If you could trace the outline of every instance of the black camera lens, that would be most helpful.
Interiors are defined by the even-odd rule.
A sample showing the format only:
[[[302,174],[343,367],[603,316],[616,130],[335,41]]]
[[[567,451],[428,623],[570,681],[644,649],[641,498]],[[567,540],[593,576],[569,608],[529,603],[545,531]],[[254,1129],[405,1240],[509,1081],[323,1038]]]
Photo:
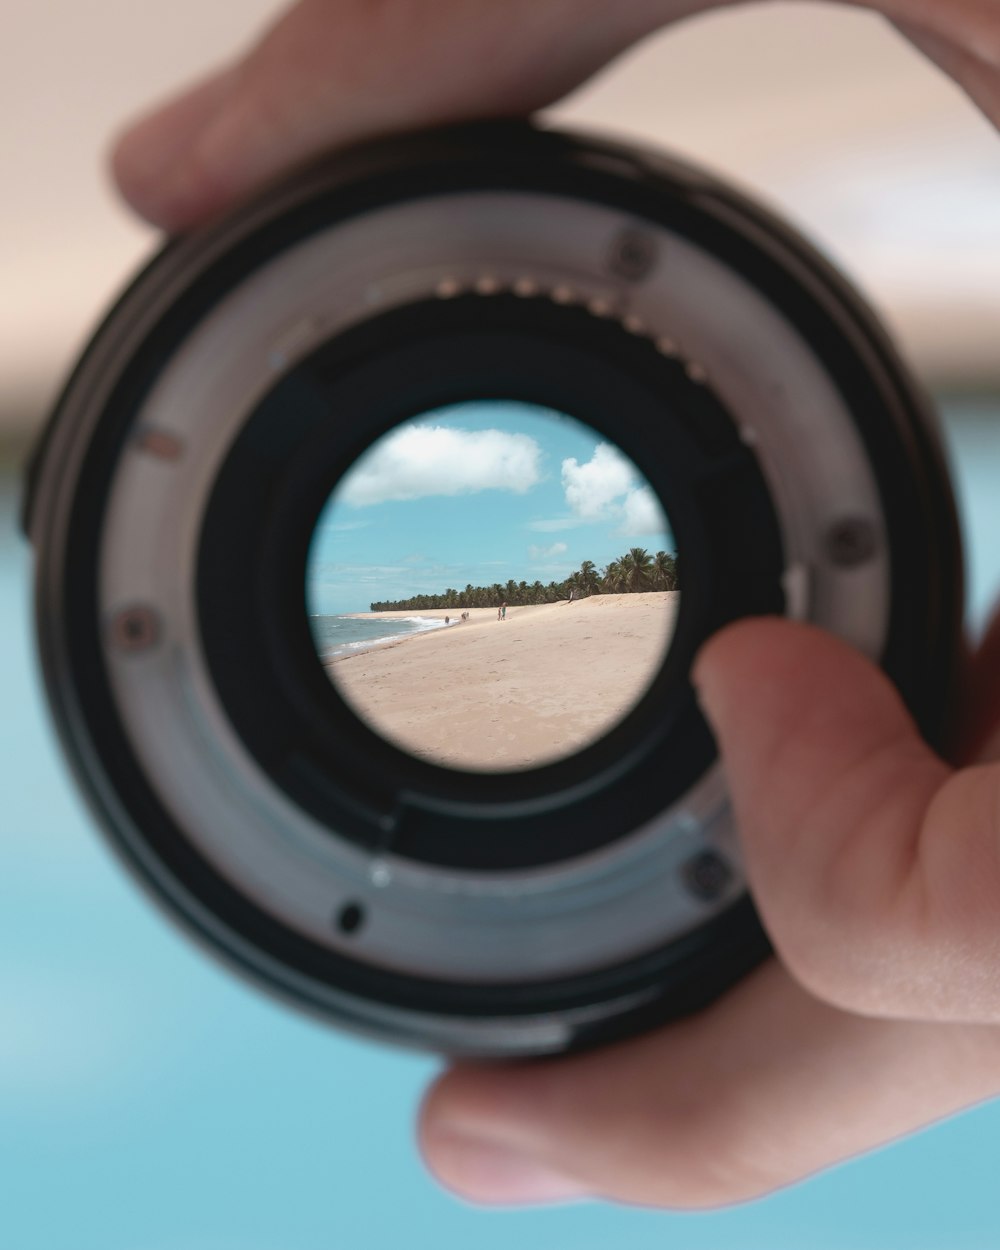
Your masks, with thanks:
[[[942,728],[958,636],[962,563],[948,479],[925,401],[860,299],[800,238],[744,198],[686,165],[623,146],[505,123],[451,129],[367,146],[332,158],[208,230],[171,242],[119,301],[68,383],[35,460],[26,522],[37,554],[38,638],[47,688],[69,757],[109,836],[154,895],[215,950],[285,997],[380,1037],[459,1053],[504,1056],[549,1053],[616,1038],[708,1003],[768,952],[747,894],[723,776],[688,676],[699,646],[726,622],[763,613],[816,622],[882,663],[930,737]]]

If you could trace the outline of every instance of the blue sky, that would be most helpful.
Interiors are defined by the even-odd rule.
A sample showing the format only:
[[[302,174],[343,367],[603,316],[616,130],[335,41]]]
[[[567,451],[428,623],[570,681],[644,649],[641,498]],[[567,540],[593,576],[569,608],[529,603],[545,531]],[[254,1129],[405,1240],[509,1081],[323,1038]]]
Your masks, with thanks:
[[[339,483],[321,517],[310,554],[308,594],[310,613],[325,614],[367,610],[369,602],[507,581],[562,580],[589,558],[600,568],[632,546],[674,551],[674,544],[663,511],[639,470],[600,434],[572,418],[524,403],[493,400],[449,406],[402,424],[374,444]]]

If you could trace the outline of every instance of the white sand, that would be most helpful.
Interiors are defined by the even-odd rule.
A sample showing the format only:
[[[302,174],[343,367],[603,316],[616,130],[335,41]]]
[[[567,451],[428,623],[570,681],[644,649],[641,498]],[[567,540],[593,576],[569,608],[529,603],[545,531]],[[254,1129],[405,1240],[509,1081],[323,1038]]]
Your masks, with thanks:
[[[508,608],[506,621],[498,623],[496,609],[471,609],[468,622],[407,637],[378,649],[338,658],[327,665],[327,671],[356,711],[383,735],[414,754],[450,766],[491,771],[537,765],[566,756],[601,737],[630,710],[659,667],[673,632],[679,598],[677,591],[621,595],[599,595],[575,602]],[[460,609],[364,614],[372,619],[419,616],[454,620]]]

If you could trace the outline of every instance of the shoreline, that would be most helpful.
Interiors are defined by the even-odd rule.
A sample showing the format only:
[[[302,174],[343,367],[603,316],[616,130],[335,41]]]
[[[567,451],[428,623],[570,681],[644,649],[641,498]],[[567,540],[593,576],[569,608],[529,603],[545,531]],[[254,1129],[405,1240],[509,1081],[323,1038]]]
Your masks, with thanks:
[[[446,634],[459,627],[469,628],[491,622],[498,623],[495,608],[475,609],[448,609],[400,610],[378,613],[344,613],[339,615],[345,619],[358,620],[405,619],[440,620],[443,627],[419,629],[396,635],[387,635],[385,640],[381,642],[372,639],[370,645],[360,646],[355,651],[322,661],[324,667],[350,659],[357,659],[373,651],[382,651],[419,639]],[[515,611],[526,612],[538,608],[554,608],[569,601],[558,601],[557,603],[540,605],[525,605]],[[461,611],[469,611],[469,619],[462,621],[460,615]],[[508,608],[508,621],[515,609]]]

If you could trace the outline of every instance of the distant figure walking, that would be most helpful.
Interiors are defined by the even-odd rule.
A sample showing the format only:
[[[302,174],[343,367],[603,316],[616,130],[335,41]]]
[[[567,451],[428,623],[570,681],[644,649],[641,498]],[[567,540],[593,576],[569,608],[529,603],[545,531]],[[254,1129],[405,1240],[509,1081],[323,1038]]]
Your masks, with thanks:
[[[501,606],[501,620],[506,620],[507,603],[508,602],[504,601]]]
[[[469,612],[464,610],[461,614],[461,620],[464,622],[468,621],[469,617]]]

